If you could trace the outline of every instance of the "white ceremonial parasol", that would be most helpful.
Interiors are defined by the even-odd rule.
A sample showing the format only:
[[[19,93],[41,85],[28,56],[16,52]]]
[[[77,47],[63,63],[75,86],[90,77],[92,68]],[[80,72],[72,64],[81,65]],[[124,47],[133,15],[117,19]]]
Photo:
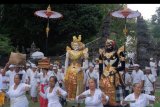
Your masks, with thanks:
[[[48,20],[47,26],[46,29],[46,38],[47,36],[46,41],[46,54],[47,56],[48,46],[48,36],[50,28],[49,27],[49,19],[56,19],[61,18],[64,16],[60,13],[55,11],[52,11],[50,5],[49,5],[47,9],[48,10],[39,10],[34,13],[35,15],[43,18],[47,18]]]

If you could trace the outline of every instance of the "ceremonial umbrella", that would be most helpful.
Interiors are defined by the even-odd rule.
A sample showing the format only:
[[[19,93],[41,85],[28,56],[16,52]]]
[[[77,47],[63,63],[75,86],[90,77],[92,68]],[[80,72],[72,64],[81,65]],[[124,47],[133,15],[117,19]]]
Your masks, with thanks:
[[[124,18],[125,20],[125,27],[123,31],[124,31],[125,37],[127,33],[126,23],[127,19],[135,18],[141,15],[141,13],[137,11],[134,11],[126,7],[128,6],[126,4],[122,10],[119,10],[111,13],[112,16],[119,18]]]
[[[61,18],[64,16],[60,13],[55,11],[52,11],[50,5],[49,5],[47,9],[48,10],[39,10],[34,13],[35,15],[40,17],[47,18],[48,20],[47,26],[46,29],[46,54],[47,56],[47,52],[48,48],[47,50],[48,46],[48,36],[50,28],[49,27],[49,19],[55,19]]]
[[[127,32],[128,32],[126,27],[126,23],[127,19],[135,18],[141,15],[141,13],[137,11],[134,11],[128,8],[126,4],[122,10],[119,10],[111,13],[112,16],[119,18],[124,18],[125,20],[125,28],[123,30],[125,37],[125,43],[126,41]],[[125,50],[125,44],[124,46],[124,52]],[[125,55],[125,52],[124,53]]]

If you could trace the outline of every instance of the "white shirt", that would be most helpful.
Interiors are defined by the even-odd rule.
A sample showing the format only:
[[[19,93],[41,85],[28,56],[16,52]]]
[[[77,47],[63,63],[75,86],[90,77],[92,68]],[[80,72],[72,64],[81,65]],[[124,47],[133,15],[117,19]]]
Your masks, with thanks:
[[[131,76],[127,71],[125,74],[125,84],[131,83]],[[126,86],[125,90],[130,90],[130,87],[128,86]]]
[[[57,81],[56,86],[59,86],[59,83],[62,83],[63,80],[61,76],[61,73],[57,71],[57,72],[56,74],[53,70],[51,74],[49,75],[51,76],[56,76],[57,77]],[[50,77],[49,76],[49,78],[50,78]]]
[[[54,87],[51,93],[49,93],[49,91],[50,87],[48,87],[45,92],[45,93],[44,95],[41,91],[40,94],[43,98],[48,99],[48,107],[62,107],[62,106],[59,101],[59,96],[57,94],[58,89],[59,90],[62,96],[65,97],[67,96],[67,92],[66,92],[59,87]]]
[[[33,70],[30,70],[30,73],[28,73],[28,77],[30,77],[30,84],[32,85],[36,85],[38,81],[36,80],[38,79],[34,77],[36,76],[38,72],[37,71],[33,72]]]
[[[58,69],[58,71],[60,74],[61,79],[64,81],[64,77],[65,73],[61,70],[63,69]]]
[[[154,76],[157,76],[156,67],[156,63],[151,61],[150,63],[151,71]]]
[[[27,77],[27,72],[26,74],[25,70],[21,70],[17,73],[19,74],[23,74],[22,77],[22,82],[24,83],[28,82],[26,80],[28,76]]]
[[[17,74],[24,74],[22,76],[22,81],[21,82],[25,83],[26,81],[26,76],[27,76],[25,71],[23,70],[21,70],[17,73],[14,71],[16,70],[12,71],[8,70],[5,75],[9,77],[9,82],[11,87],[14,83],[14,76]]]
[[[150,94],[150,91],[153,91],[153,84],[151,84],[156,81],[156,79],[154,75],[150,74],[149,75],[146,75],[144,76],[144,89],[146,94]],[[149,79],[152,81],[150,82]],[[148,76],[148,78],[147,77]],[[150,78],[148,79],[148,78]],[[152,82],[152,83],[151,82]]]
[[[0,91],[1,93],[2,85],[2,75],[0,73]]]
[[[14,83],[14,77],[16,74],[16,73],[13,69],[13,71],[8,70],[5,75],[9,77],[9,86],[12,86]]]
[[[8,92],[6,93],[7,95],[8,97],[9,95],[10,101],[11,106],[9,107],[28,107],[28,101],[26,96],[25,95],[26,90],[27,92],[26,87],[29,87],[30,89],[30,85],[24,83],[20,83],[17,87],[18,88],[14,89],[14,84],[10,87]]]
[[[135,102],[134,103],[130,103],[130,107],[146,107],[148,103],[149,100],[154,101],[155,101],[155,96],[150,95],[146,94],[142,94],[144,93],[140,94],[140,95],[138,99],[135,99],[135,97],[134,93],[130,94],[123,100],[127,101],[131,101],[135,100]]]
[[[158,65],[160,68],[160,61],[159,59]]]
[[[85,74],[86,82],[86,87],[90,86],[89,85],[88,82],[90,78],[95,78],[97,81],[97,86],[98,84],[97,89],[99,86],[99,73],[95,70],[94,69],[91,73],[89,70],[90,69],[88,69]]]
[[[99,71],[99,64],[95,64],[94,71],[95,69],[98,73]]]
[[[133,80],[133,84],[136,83],[140,83],[143,79],[144,81],[144,75],[143,71],[139,69],[137,72],[134,70],[132,72],[131,76]]]
[[[35,76],[36,79],[37,77],[37,81],[41,83],[39,84],[48,84],[49,78],[48,74],[47,76],[46,74],[45,77],[44,77],[42,72],[38,73],[38,71]]]
[[[8,83],[6,82],[9,82],[9,78],[6,76],[2,76],[2,89],[8,89]]]
[[[33,70],[30,68],[29,67],[26,71],[26,76],[27,74],[26,79],[26,81],[29,82],[29,78],[28,78],[30,74],[30,72]]]
[[[103,105],[101,101],[102,101],[102,96],[103,92],[99,89],[95,89],[95,92],[93,96],[89,96],[85,98],[85,107],[103,107]],[[90,89],[85,91],[80,95],[85,95],[86,96],[90,94]],[[107,95],[106,97],[107,103],[109,99],[109,98]],[[79,96],[76,97],[77,102],[80,101],[78,100]]]

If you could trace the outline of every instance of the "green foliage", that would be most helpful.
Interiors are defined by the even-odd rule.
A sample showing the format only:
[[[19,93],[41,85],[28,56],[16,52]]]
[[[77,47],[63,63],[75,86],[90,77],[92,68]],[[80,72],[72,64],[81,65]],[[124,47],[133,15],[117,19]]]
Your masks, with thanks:
[[[81,34],[82,36],[82,40],[85,44],[91,41],[96,38],[97,33],[102,32],[100,31],[104,18],[112,11],[114,11],[119,9],[123,6],[120,4],[56,4],[52,5],[51,3],[51,7],[53,11],[55,11],[60,12],[63,16],[63,18],[59,19],[51,19],[49,20],[50,26],[50,30],[48,40],[48,55],[61,55],[65,53],[65,49],[67,45],[69,45],[72,40],[72,36]],[[40,48],[42,52],[45,52],[45,44],[46,34],[45,30],[47,25],[47,19],[38,17],[34,15],[34,12],[38,10],[46,10],[49,4],[2,4],[4,5],[0,5],[0,9],[2,17],[0,21],[1,28],[0,29],[0,33],[6,34],[7,33],[11,39],[11,41],[14,47],[20,46],[18,47],[22,48],[23,45],[25,49],[30,47],[31,43],[34,41],[36,45],[36,46]],[[110,25],[111,27],[111,32],[113,31],[117,31],[118,36],[117,40],[120,45],[124,42],[123,33],[124,21],[119,19],[114,19],[116,20],[112,20]]]
[[[160,39],[160,29],[159,31],[160,27],[160,7],[158,7],[156,11],[156,14],[153,15],[151,21],[151,29],[152,35],[153,37],[158,39],[159,37]]]
[[[10,54],[9,53],[13,50],[13,46],[12,48],[10,40],[7,36],[8,35],[2,35],[1,33],[0,38],[0,55]]]
[[[125,26],[125,19],[123,18],[112,17],[114,16],[111,17],[110,32],[110,38],[116,41],[119,48],[120,46],[121,48],[122,44],[123,46],[126,40],[126,38],[123,31]],[[131,35],[130,31],[135,31],[136,26],[136,22],[135,19],[127,19],[126,22],[126,27],[128,31],[127,35],[136,36],[132,34]],[[116,11],[116,7],[117,9],[118,10],[119,10],[123,8],[123,5],[113,5],[116,6],[114,11]]]
[[[50,29],[48,41],[49,54],[51,55],[60,54],[64,53],[66,45],[70,45],[70,41],[72,40],[72,36],[81,34],[82,36],[82,41],[87,42],[94,36],[96,35],[99,30],[101,23],[101,21],[104,15],[104,11],[101,10],[102,7],[100,5],[86,4],[60,4],[62,5],[56,4],[58,5],[51,5],[52,10],[59,12],[63,14],[63,18],[61,19],[53,20],[55,19],[50,19]],[[46,35],[45,30],[47,23],[47,19],[38,17],[34,15],[34,12],[38,10],[44,10],[46,9],[48,5],[46,4],[41,5],[33,4],[28,4],[30,5],[24,4],[14,4],[10,5],[5,4],[4,6],[3,4],[3,18],[2,18],[0,23],[1,25],[0,32],[7,33],[5,32],[9,33],[12,43],[15,48],[18,44],[20,47],[23,46],[26,48],[30,47],[30,44],[34,41],[37,46],[40,47],[41,51],[45,51],[45,43]],[[61,46],[58,45],[61,44]]]

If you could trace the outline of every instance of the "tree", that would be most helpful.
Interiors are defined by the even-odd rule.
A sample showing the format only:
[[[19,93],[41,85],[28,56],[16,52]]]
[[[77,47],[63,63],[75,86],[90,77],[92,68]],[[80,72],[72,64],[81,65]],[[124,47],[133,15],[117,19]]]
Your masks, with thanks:
[[[56,20],[50,19],[50,30],[48,40],[48,54],[53,56],[56,55],[61,55],[66,52],[65,51],[66,45],[70,45],[71,39],[72,41],[72,36],[81,34],[82,36],[82,40],[85,44],[86,43],[93,40],[93,39],[97,38],[97,33],[99,37],[100,36],[102,35],[100,30],[102,26],[101,26],[107,14],[108,16],[111,11],[114,11],[119,9],[123,6],[120,4],[60,4],[52,5],[51,3],[51,6],[52,10],[57,11],[63,14],[63,18],[62,19],[58,19]],[[34,12],[38,10],[43,10],[47,8],[48,4],[2,4],[4,5],[0,5],[1,13],[2,16],[0,22],[1,27],[0,29],[0,33],[5,34],[9,34],[9,38],[11,38],[11,42],[14,47],[19,46],[21,49],[23,45],[25,49],[29,47],[33,41],[35,42],[36,46],[40,48],[42,52],[45,52],[45,44],[46,34],[45,30],[47,23],[47,19],[38,17],[34,15]],[[123,43],[123,38],[121,38],[123,35],[124,20],[114,19],[113,21],[111,17],[111,23],[108,23],[109,33],[113,31],[119,32],[118,33],[118,39],[116,40],[122,40],[120,43],[121,44]]]
[[[151,30],[153,37],[158,39],[159,38],[160,38],[160,33],[159,28],[160,30],[160,7],[158,7],[156,11],[156,14],[152,15],[151,22],[151,26],[152,26]],[[160,40],[160,39],[159,39],[159,40]]]
[[[137,20],[137,35],[136,33],[137,37],[137,63],[141,65],[141,67],[143,67],[148,66],[149,62],[149,58],[151,55],[150,51],[151,52],[152,51],[150,47],[151,46],[150,43],[150,36],[148,27],[146,21],[142,18],[144,17],[139,17]]]
[[[0,34],[0,55],[5,55],[10,53],[13,49],[13,47],[11,45],[10,39],[6,36],[8,35],[4,35]]]
[[[83,41],[87,42],[94,36],[95,36],[99,29],[103,15],[102,10],[100,10],[101,7],[96,5],[86,4],[70,4],[72,5],[64,4],[58,5],[60,4],[56,5],[51,5],[52,9],[53,10],[57,11],[63,14],[63,18],[61,19],[55,20],[51,19],[50,22],[50,30],[48,39],[49,55],[53,55],[60,54],[64,53],[66,45],[69,45],[73,35],[77,35],[81,34],[83,38]],[[18,4],[8,5],[6,4],[2,6],[3,8],[3,16],[0,23],[1,25],[0,32],[6,33],[7,31],[7,34],[8,32],[14,47],[19,46],[24,46],[25,48],[29,47],[32,42],[35,41],[35,44],[39,47],[40,47],[41,51],[45,51],[45,37],[46,39],[45,28],[47,23],[47,19],[41,18],[34,16],[34,12],[37,10],[46,9],[48,5],[43,4],[39,5],[33,4],[25,5],[27,4]]]
[[[149,23],[150,28],[151,32],[152,36],[151,34],[152,40],[151,42],[154,49],[151,50],[153,51],[152,54],[157,61],[158,61],[160,53],[159,54],[160,48],[159,49],[160,45],[160,30],[159,32],[160,26],[160,7],[158,7],[156,11],[156,14],[152,15],[151,22],[152,23]]]

